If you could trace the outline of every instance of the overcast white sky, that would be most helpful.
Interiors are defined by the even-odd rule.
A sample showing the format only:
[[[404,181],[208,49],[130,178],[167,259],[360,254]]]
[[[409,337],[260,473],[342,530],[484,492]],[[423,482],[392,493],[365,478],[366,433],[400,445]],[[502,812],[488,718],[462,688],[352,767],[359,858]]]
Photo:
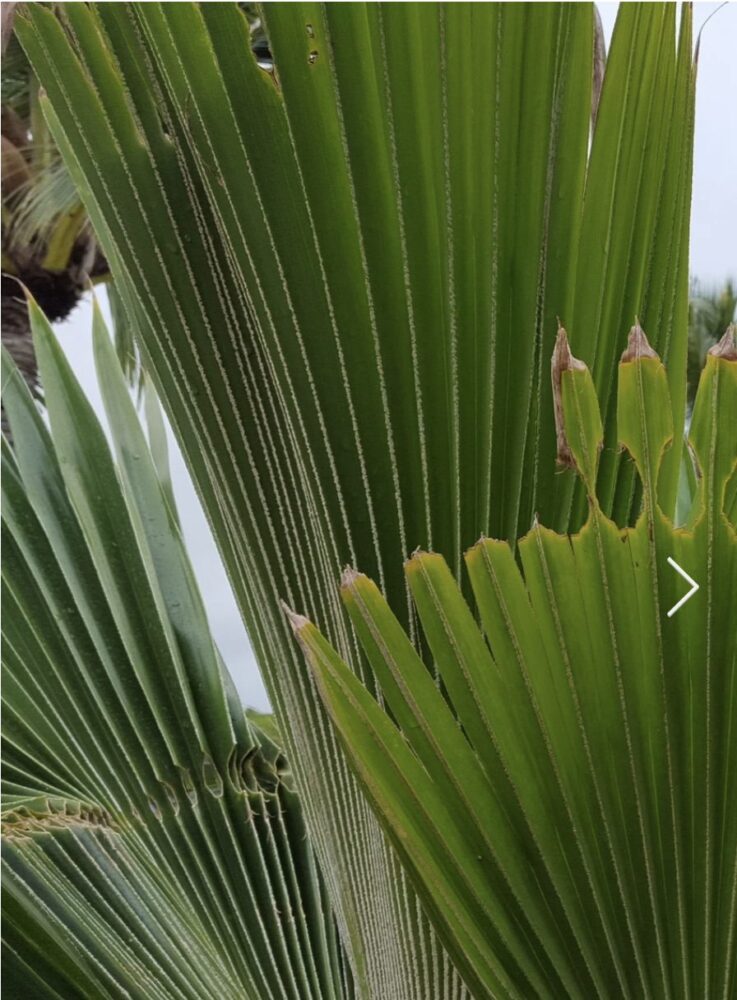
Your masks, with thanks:
[[[695,3],[695,35],[710,17],[702,36],[698,76],[691,237],[691,273],[704,284],[719,283],[729,276],[737,276],[737,4]],[[268,708],[268,699],[226,577],[180,453],[172,439],[172,475],[185,536],[198,580],[206,582],[203,591],[213,632],[245,703],[263,710]],[[99,412],[102,408],[94,373],[91,348],[91,310],[87,303],[81,305],[70,320],[57,326],[58,336],[82,383]],[[610,39],[618,3],[604,3],[599,5],[605,32]]]

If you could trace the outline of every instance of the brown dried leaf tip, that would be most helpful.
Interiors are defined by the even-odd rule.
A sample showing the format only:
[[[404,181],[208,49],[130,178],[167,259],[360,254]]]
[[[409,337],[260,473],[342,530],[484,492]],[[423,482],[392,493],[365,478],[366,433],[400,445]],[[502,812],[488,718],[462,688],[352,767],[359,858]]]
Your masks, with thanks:
[[[621,356],[621,363],[631,362],[643,358],[651,358],[659,360],[659,356],[650,345],[644,332],[636,319],[635,325],[631,328],[628,339],[628,344],[626,349]]]
[[[562,374],[567,371],[584,371],[588,369],[583,361],[574,357],[571,352],[566,331],[563,327],[559,326],[551,363],[551,371],[555,421],[557,442],[557,460],[560,465],[574,469],[576,465],[566,438],[562,402]]]
[[[709,349],[708,354],[728,361],[737,361],[737,326],[731,324],[727,329],[719,342]]]

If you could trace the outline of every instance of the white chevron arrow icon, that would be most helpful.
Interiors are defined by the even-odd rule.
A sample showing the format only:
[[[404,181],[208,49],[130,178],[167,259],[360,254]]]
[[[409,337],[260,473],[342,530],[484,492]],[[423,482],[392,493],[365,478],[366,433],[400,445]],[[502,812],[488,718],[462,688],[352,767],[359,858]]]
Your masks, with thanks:
[[[672,616],[699,590],[699,584],[694,581],[690,576],[676,561],[669,556],[667,560],[670,565],[691,585],[691,588],[667,613],[668,618]]]

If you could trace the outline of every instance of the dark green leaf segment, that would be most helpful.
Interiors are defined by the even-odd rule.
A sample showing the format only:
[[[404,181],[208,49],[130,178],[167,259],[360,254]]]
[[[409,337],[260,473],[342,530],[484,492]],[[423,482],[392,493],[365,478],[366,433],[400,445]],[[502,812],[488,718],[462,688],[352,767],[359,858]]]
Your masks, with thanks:
[[[3,356],[4,403],[15,445],[2,451],[3,851],[3,978],[10,997],[28,988],[32,997],[98,1000],[105,998],[300,1000],[353,997],[352,977],[283,751],[248,720],[215,646],[169,499],[138,420],[112,342],[97,313],[94,333],[100,381],[116,457],[39,309],[31,302],[31,317],[51,427],[50,434],[17,369]]]

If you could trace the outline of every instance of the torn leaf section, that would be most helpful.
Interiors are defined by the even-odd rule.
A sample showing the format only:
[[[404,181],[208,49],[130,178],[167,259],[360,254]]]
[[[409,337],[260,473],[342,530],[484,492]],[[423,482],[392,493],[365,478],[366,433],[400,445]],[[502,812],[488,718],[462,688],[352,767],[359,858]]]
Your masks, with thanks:
[[[557,443],[557,459],[560,464],[577,471],[586,485],[590,497],[594,498],[599,456],[603,442],[603,430],[599,405],[590,371],[585,363],[572,355],[565,329],[561,327],[558,332],[551,368]]]
[[[627,348],[622,355],[619,370],[619,382],[617,406],[618,439],[635,461],[644,488],[646,502],[656,501],[657,480],[664,453],[673,441],[673,427],[671,403],[666,371],[657,353],[652,349],[642,328],[637,322],[630,331]]]

